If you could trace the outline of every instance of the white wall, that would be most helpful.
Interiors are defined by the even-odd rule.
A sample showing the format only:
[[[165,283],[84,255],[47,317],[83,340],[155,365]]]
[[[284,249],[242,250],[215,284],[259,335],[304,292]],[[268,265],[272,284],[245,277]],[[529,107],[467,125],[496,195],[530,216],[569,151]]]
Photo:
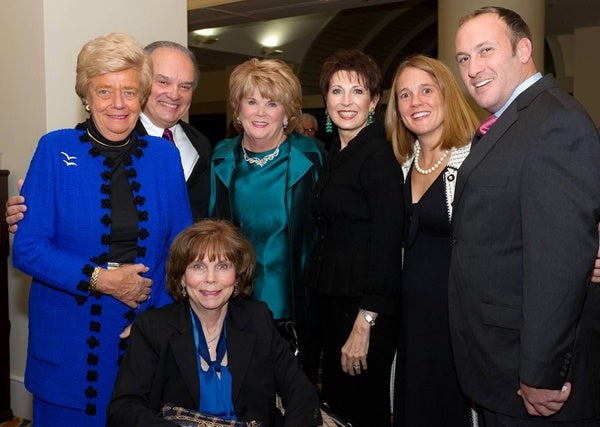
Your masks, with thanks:
[[[115,31],[128,32],[144,45],[155,40],[171,40],[187,44],[187,8],[185,0],[76,0],[14,0],[1,2],[0,11],[0,56],[2,60],[2,85],[0,89],[4,99],[0,107],[0,151],[3,155],[1,168],[10,170],[9,181],[9,193],[16,193],[16,180],[24,176],[40,135],[54,129],[73,126],[85,117],[81,104],[74,90],[76,56],[81,46],[87,41],[99,35]],[[10,341],[11,373],[11,406],[15,415],[31,418],[30,396],[23,387],[27,340],[27,302],[30,279],[9,266],[9,314],[12,327]]]

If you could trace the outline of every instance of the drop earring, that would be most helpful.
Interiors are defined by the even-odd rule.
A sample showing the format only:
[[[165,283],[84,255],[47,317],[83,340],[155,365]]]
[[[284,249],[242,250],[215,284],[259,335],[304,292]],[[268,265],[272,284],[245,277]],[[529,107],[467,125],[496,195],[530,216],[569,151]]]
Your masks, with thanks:
[[[184,299],[185,298],[187,297],[187,295],[186,287],[183,281],[181,282],[181,286],[182,288],[181,293]]]
[[[325,132],[328,133],[332,133],[333,131],[332,122],[327,110],[325,111],[326,117]]]
[[[374,110],[370,110],[368,116],[367,125],[369,125],[373,123],[374,119]]]

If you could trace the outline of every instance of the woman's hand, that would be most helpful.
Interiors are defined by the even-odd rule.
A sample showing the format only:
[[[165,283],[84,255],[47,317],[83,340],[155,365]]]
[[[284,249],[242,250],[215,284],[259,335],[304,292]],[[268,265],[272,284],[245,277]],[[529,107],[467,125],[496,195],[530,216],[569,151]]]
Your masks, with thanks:
[[[361,374],[362,370],[367,370],[367,356],[369,347],[370,333],[371,326],[359,311],[356,318],[351,332],[346,342],[341,350],[341,363],[343,372],[352,376]],[[371,313],[375,317],[377,313]]]
[[[96,291],[110,295],[132,308],[138,308],[141,302],[146,301],[149,297],[151,292],[152,280],[141,276],[150,269],[142,264],[132,264],[130,265],[124,265],[116,269],[106,270],[108,269],[101,269],[97,280]]]

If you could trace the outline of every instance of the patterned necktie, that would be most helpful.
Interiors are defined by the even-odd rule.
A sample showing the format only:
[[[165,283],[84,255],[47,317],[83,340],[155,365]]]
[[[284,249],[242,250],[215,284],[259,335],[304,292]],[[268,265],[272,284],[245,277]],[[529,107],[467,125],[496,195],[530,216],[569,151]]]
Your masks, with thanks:
[[[169,129],[165,129],[163,133],[162,137],[168,140],[173,143],[174,143],[173,134],[171,130]]]
[[[498,117],[493,114],[492,114],[485,119],[479,127],[477,131],[477,136],[481,137],[487,133],[493,124],[494,124]]]

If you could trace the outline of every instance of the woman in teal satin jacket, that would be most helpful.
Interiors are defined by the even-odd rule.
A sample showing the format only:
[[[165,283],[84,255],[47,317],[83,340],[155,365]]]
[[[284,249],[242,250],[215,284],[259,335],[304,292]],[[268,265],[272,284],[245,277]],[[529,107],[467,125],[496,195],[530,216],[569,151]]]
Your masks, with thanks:
[[[234,138],[223,140],[215,148],[211,162],[211,198],[208,215],[230,220],[238,226],[254,246],[257,257],[257,266],[254,298],[266,302],[276,320],[294,320],[302,331],[306,317],[307,301],[306,272],[309,257],[316,242],[316,230],[310,210],[311,194],[323,161],[323,155],[317,140],[293,132],[301,112],[301,86],[290,67],[281,61],[251,59],[235,68],[229,82],[230,100],[234,113],[234,124],[241,134]]]

